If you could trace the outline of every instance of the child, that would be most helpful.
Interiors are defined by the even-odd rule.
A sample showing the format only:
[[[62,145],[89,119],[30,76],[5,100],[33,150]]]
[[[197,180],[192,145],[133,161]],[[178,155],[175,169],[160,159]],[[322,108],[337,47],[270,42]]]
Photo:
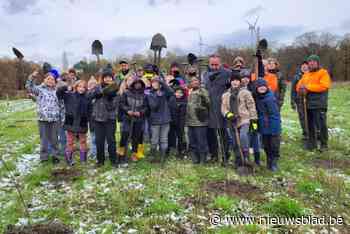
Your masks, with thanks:
[[[241,73],[235,74],[234,72],[231,78],[231,87],[228,91],[223,94],[222,98],[222,102],[221,111],[223,115],[227,120],[227,123],[233,137],[233,147],[235,155],[235,168],[242,166],[242,162],[241,157],[243,157],[243,160],[249,160],[249,135],[250,125],[257,131],[257,114],[254,100],[251,93],[247,89],[247,88],[241,85]]]
[[[170,151],[170,147],[176,148],[177,150],[177,158],[183,158],[186,149],[185,134],[185,121],[186,117],[187,99],[184,88],[178,85],[176,85],[172,87],[175,92],[176,103],[175,108],[171,111],[172,113],[172,120],[170,124],[170,128],[168,137],[169,145],[168,151]]]
[[[281,120],[280,116],[279,107],[277,103],[276,98],[273,93],[269,90],[267,82],[263,79],[258,79],[255,83],[257,96],[256,100],[256,104],[258,113],[258,121],[259,131],[262,136],[262,139],[265,152],[267,156],[267,166],[269,170],[274,171],[278,170],[277,163],[280,156],[280,144],[281,124]]]
[[[162,164],[165,160],[165,156],[168,146],[168,140],[169,124],[171,120],[171,115],[170,110],[175,103],[173,91],[163,82],[157,77],[151,80],[151,86],[152,88],[149,95],[147,95],[147,100],[150,110],[149,123],[151,127],[151,154],[153,157],[159,144],[161,160]]]
[[[206,163],[207,159],[208,150],[207,133],[207,129],[209,118],[209,96],[207,90],[201,87],[200,80],[196,75],[191,78],[190,89],[190,93],[188,98],[188,102],[186,112],[186,124],[188,128],[189,147],[192,155],[192,160],[194,164],[202,163]]]
[[[40,158],[41,162],[48,161],[48,149],[49,145],[51,146],[52,162],[55,164],[59,163],[59,159],[58,156],[59,152],[58,145],[58,134],[60,114],[59,102],[56,93],[56,80],[59,76],[57,70],[52,70],[46,74],[45,78],[42,84],[38,86],[34,84],[34,79],[40,74],[36,71],[30,75],[26,83],[26,87],[30,93],[36,96],[37,109],[39,129],[40,135]]]
[[[87,87],[86,81],[80,80],[73,85],[73,90],[68,92],[68,86],[63,86],[57,90],[57,96],[60,100],[64,100],[65,112],[65,117],[64,128],[67,132],[67,145],[65,155],[65,159],[68,165],[74,165],[73,157],[74,147],[74,141],[77,134],[79,138],[80,148],[80,162],[85,163],[87,159],[87,136],[86,134],[88,130],[88,107],[89,103],[86,95]]]
[[[251,125],[250,127],[249,136],[249,146],[253,149],[255,165],[260,166],[260,137],[259,132],[255,129],[255,125]],[[248,69],[244,68],[240,70],[241,82],[241,86],[247,88],[247,90],[251,92],[252,94],[256,92],[252,89],[254,89],[254,86],[251,81],[251,71]]]
[[[109,68],[105,68],[102,73],[100,84],[90,91],[88,93],[89,100],[94,100],[92,115],[92,120],[94,121],[94,125],[96,137],[97,155],[97,167],[100,167],[104,165],[105,157],[105,142],[107,138],[109,156],[112,166],[117,167],[116,152],[116,140],[115,136],[116,128],[117,106],[118,105],[116,95],[117,97],[118,86],[115,82],[113,78],[113,71]]]
[[[93,122],[91,119],[91,111],[89,111],[89,123],[90,141],[90,157],[95,160],[97,152],[96,151],[96,138],[94,126]],[[88,82],[88,91],[90,91],[94,89],[97,85],[97,81],[94,76],[91,76]],[[89,109],[91,109],[93,105],[94,101],[93,99],[92,102],[89,102]]]
[[[146,103],[146,95],[144,94],[145,86],[144,82],[140,79],[135,79],[127,91],[123,93],[120,103],[120,107],[122,119],[122,132],[121,137],[120,146],[118,150],[118,158],[121,163],[123,167],[127,166],[126,161],[126,152],[128,149],[128,140],[130,136],[132,140],[132,155],[131,160],[136,161],[144,157],[143,139],[143,135],[145,116],[147,106]]]

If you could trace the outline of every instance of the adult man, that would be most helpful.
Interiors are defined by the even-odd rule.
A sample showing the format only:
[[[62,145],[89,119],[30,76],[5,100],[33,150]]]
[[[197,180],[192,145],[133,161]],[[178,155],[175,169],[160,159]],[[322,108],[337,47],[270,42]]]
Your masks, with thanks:
[[[227,85],[229,82],[231,75],[231,71],[223,68],[221,62],[219,55],[212,55],[209,59],[209,68],[207,72],[203,75],[202,84],[208,91],[210,99],[210,101],[208,131],[207,138],[208,136],[209,151],[211,155],[211,161],[218,161],[218,147],[217,134],[219,134],[219,138],[221,143],[223,156],[223,166],[227,165],[229,158],[229,149],[227,139],[228,139],[224,118],[221,114],[221,98],[223,94],[226,90]]]
[[[133,73],[130,69],[129,63],[125,60],[121,60],[119,63],[120,67],[120,71],[117,75],[116,78],[118,82],[120,82],[124,80],[126,78],[133,75]]]
[[[297,94],[296,88],[297,84],[301,79],[304,74],[308,72],[308,62],[304,61],[300,66],[291,83],[291,106],[293,110],[297,110],[299,118],[300,125],[302,130],[303,137],[303,141],[306,145],[307,137],[307,130],[305,127],[305,121],[304,104],[304,100],[302,96]]]
[[[320,150],[321,152],[328,149],[328,137],[327,118],[328,96],[328,91],[331,86],[331,79],[326,69],[321,68],[320,64],[320,60],[319,56],[315,55],[310,55],[307,60],[308,64],[309,72],[304,74],[302,78],[297,85],[297,92],[302,95],[306,96],[307,106],[308,128],[309,132],[308,143],[308,149],[313,150],[317,148],[317,126],[320,131],[320,143],[321,141]]]

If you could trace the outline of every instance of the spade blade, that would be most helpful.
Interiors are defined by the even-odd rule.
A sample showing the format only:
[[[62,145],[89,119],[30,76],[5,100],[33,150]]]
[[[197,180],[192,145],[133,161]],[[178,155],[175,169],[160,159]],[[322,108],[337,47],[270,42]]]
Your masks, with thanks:
[[[14,47],[12,48],[13,52],[18,59],[21,60],[25,57],[23,55],[18,49]]]
[[[260,40],[258,45],[258,49],[263,50],[267,50],[268,46],[268,43],[266,39],[265,38]]]

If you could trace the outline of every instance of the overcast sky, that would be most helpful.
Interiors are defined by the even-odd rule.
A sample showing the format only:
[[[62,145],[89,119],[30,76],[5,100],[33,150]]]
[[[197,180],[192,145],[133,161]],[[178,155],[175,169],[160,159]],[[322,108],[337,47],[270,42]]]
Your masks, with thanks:
[[[83,57],[94,59],[91,55],[91,42],[96,39],[101,40],[104,45],[105,56],[109,58],[118,55],[127,55],[135,53],[146,53],[148,49],[152,35],[158,32],[164,34],[167,39],[169,50],[175,50],[187,53],[192,50],[198,54],[198,28],[200,31],[207,49],[222,43],[228,46],[247,45],[251,43],[247,20],[253,23],[256,16],[260,16],[258,24],[261,28],[261,34],[270,40],[285,44],[292,42],[295,37],[307,31],[327,31],[341,35],[350,31],[350,0],[283,0],[251,0],[247,1],[225,0],[0,0],[0,56],[6,56],[13,57],[11,47],[15,46],[22,51],[27,59],[38,61],[48,61],[60,67],[63,51],[67,51],[70,64]]]

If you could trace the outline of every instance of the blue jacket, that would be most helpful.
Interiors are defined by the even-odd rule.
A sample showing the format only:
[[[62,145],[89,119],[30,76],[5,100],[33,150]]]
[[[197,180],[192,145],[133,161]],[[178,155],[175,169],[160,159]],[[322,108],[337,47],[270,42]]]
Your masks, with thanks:
[[[258,120],[259,132],[263,135],[279,135],[281,132],[281,119],[279,110],[276,98],[274,94],[270,91],[266,92],[268,93],[262,94],[257,94],[256,103],[258,114]]]
[[[149,121],[151,125],[160,125],[167,124],[171,122],[171,108],[174,108],[175,103],[176,105],[175,97],[173,92],[165,83],[161,82],[161,95],[157,94],[155,90],[151,90],[150,94],[148,95],[147,96],[147,102],[149,106],[150,113],[149,117]]]

